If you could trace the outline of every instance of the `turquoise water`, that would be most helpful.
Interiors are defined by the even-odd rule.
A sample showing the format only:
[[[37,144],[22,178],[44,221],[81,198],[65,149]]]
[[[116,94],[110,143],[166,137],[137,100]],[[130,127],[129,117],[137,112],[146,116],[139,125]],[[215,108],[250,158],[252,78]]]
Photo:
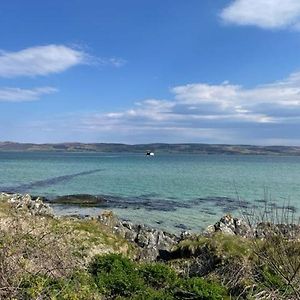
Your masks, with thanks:
[[[154,157],[146,157],[142,154],[57,153],[0,153],[0,190],[9,191],[27,192],[36,195],[42,195],[50,199],[59,195],[82,194],[102,195],[108,199],[118,203],[111,208],[123,218],[137,222],[141,222],[174,231],[185,227],[193,230],[197,230],[213,222],[226,212],[236,212],[240,205],[237,201],[237,195],[247,201],[247,205],[255,204],[257,200],[264,198],[264,190],[266,189],[274,202],[278,205],[289,202],[290,205],[300,208],[300,157],[254,156],[192,155],[158,154]],[[102,208],[84,208],[55,206],[56,212],[62,214],[72,213],[93,214],[98,214]]]

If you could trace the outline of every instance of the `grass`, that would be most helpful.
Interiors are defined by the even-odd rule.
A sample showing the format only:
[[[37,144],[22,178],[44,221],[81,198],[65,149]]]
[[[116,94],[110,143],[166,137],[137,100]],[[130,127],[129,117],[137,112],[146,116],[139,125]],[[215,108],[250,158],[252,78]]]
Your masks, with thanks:
[[[0,299],[55,299],[59,300],[112,299],[154,299],[158,300],[181,299],[201,299],[205,300],[232,299],[300,299],[300,243],[292,233],[293,240],[287,237],[268,219],[267,234],[263,239],[241,237],[216,233],[212,237],[196,236],[180,242],[170,254],[170,260],[166,262],[145,263],[134,261],[137,248],[116,234],[108,227],[94,219],[55,218],[44,216],[33,216],[24,211],[16,211],[3,201],[0,202]],[[297,230],[296,224],[290,228]]]
[[[250,240],[242,237],[237,236],[225,235],[221,233],[216,233],[212,236],[214,237],[197,236],[191,239],[184,240],[177,245],[173,250],[176,253],[191,257],[196,256],[205,251],[213,252],[217,256],[232,258],[248,258],[252,255],[251,246],[252,244]]]

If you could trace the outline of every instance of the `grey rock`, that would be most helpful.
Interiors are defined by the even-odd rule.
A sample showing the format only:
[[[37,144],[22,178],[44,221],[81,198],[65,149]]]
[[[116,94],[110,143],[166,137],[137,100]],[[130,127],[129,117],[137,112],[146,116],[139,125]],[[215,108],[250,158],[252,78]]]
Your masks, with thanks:
[[[209,236],[208,237],[212,235],[216,232],[215,225],[210,225],[203,231],[203,235],[205,236]]]
[[[252,237],[253,235],[253,230],[248,223],[241,219],[234,218],[235,224],[235,229],[234,231],[236,235],[244,237]]]
[[[272,236],[280,236],[285,238],[288,240],[299,240],[300,238],[300,226],[296,224],[275,224],[268,222],[262,222],[257,225],[255,229],[255,237],[260,238],[266,238]]]
[[[221,228],[220,227],[220,231],[225,235],[235,235],[235,232],[230,228],[225,226]]]
[[[1,195],[1,199],[3,199],[9,203],[13,208],[20,210],[26,211],[31,214],[34,215],[44,215],[53,216],[53,211],[51,207],[47,204],[43,202],[41,198],[32,199],[32,197],[28,194],[23,195],[21,194],[14,194],[10,195],[2,193]]]
[[[126,230],[125,236],[124,238],[130,242],[135,242],[135,241],[137,237],[137,233],[134,231],[128,230],[127,232]]]
[[[213,235],[216,232],[221,232],[228,235],[236,235],[244,237],[249,237],[253,236],[253,231],[249,225],[243,220],[238,218],[235,218],[230,215],[225,215],[216,223],[212,226],[208,226],[206,230],[203,233],[204,235],[209,236]]]
[[[114,228],[120,226],[120,221],[115,214],[114,215],[112,211],[103,211],[98,217],[98,221],[105,225],[106,226],[111,227],[109,228]]]
[[[161,254],[164,253],[165,254],[171,251],[172,247],[178,243],[179,239],[176,235],[174,235],[149,227],[145,225],[135,225],[127,221],[123,221],[119,220],[117,216],[110,211],[105,211],[98,217],[98,221],[110,227],[113,231],[121,236],[130,242],[134,242],[139,248],[139,254],[138,259],[148,261],[153,261],[160,258]]]
[[[180,241],[187,239],[190,239],[193,235],[191,232],[187,231],[182,231],[180,235]]]

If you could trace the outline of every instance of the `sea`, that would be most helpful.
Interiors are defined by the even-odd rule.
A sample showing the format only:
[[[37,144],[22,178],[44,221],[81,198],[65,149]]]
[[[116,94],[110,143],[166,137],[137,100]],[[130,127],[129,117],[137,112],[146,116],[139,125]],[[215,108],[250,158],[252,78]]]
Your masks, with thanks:
[[[52,152],[0,152],[0,191],[27,193],[37,196],[43,196],[51,203],[57,196],[82,194],[95,195],[99,196],[106,200],[105,208],[101,205],[89,206],[51,204],[56,214],[61,215],[98,215],[104,210],[112,210],[123,219],[145,224],[171,232],[178,232],[185,230],[196,232],[217,221],[223,215],[229,213],[236,216],[248,210],[260,209],[267,204],[274,207],[288,207],[297,215],[300,210],[300,157],[294,156],[210,155],[186,154],[165,154],[157,153],[153,158],[141,153],[134,154],[122,153],[74,153]]]

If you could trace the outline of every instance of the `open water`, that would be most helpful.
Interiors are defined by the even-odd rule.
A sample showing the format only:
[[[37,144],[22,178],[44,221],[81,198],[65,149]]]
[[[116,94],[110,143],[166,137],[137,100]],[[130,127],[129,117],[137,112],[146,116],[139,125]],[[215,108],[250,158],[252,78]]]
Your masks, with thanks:
[[[14,152],[0,152],[0,191],[7,191],[25,193],[44,196],[50,200],[58,196],[72,194],[87,194],[103,196],[108,201],[106,209],[111,209],[124,219],[128,219],[134,222],[144,223],[171,231],[178,231],[185,229],[196,231],[214,222],[226,213],[238,214],[241,209],[262,204],[262,200],[267,196],[276,206],[288,205],[297,213],[300,208],[300,157],[286,156],[265,156],[173,154],[158,154],[154,157],[147,157],[143,154],[125,154],[32,152],[28,153]],[[98,214],[104,207],[85,207],[53,205],[57,214]]]

